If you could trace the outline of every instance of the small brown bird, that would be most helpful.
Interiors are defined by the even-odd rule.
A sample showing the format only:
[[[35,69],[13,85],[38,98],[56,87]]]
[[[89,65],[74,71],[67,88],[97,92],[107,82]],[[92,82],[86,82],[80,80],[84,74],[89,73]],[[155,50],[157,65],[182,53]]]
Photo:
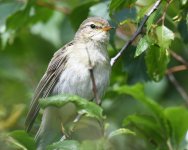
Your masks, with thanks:
[[[109,83],[111,70],[110,60],[107,51],[107,45],[109,41],[109,33],[108,31],[112,29],[107,20],[99,17],[91,17],[83,21],[75,35],[74,40],[67,44],[55,53],[51,61],[50,62],[46,71],[39,83],[36,89],[26,120],[26,130],[28,133],[31,129],[40,109],[39,103],[39,99],[47,97],[52,95],[56,95],[64,93],[77,95],[86,99],[91,100],[95,98],[93,91],[93,86],[89,70],[92,64],[97,91],[99,98],[102,97]],[[74,103],[69,103],[61,108],[47,107],[44,111],[41,124],[36,136],[37,146],[37,150],[42,150],[46,149],[46,146],[55,141],[59,139],[62,135],[62,125],[66,125],[69,121],[74,119],[76,113],[76,109]]]

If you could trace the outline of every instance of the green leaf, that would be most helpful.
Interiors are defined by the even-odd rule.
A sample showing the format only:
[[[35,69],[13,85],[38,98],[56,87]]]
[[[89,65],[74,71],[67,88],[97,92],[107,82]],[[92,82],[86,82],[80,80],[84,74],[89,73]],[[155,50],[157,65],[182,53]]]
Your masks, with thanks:
[[[39,22],[45,22],[49,21],[50,17],[54,14],[54,11],[45,7],[42,7],[36,4],[35,4],[30,11],[31,12],[33,12],[32,15],[29,16],[29,23],[32,24]]]
[[[111,14],[119,8],[124,2],[124,0],[111,0],[110,7],[110,14]]]
[[[4,49],[6,46],[8,42],[9,41],[13,41],[12,39],[14,38],[12,32],[6,32],[6,25],[7,19],[13,15],[15,13],[24,9],[26,5],[26,3],[19,1],[5,0],[7,1],[0,1],[0,35],[2,47]]]
[[[161,48],[156,45],[151,45],[146,54],[145,60],[147,68],[147,72],[151,79],[155,81],[160,81],[163,77],[165,74],[165,70],[166,72],[167,65],[169,61],[169,57],[168,52],[166,49]]]
[[[126,0],[125,3],[125,7],[131,7],[131,5],[132,5],[138,0]]]
[[[146,0],[142,1],[139,1],[138,3],[143,6],[138,12],[137,15],[137,21],[138,21],[144,17],[146,13],[150,10],[153,5],[155,1],[156,0]],[[152,15],[149,17],[150,18]]]
[[[6,23],[7,29],[17,30],[21,29],[26,26],[39,22],[43,22],[48,21],[51,16],[52,16],[53,12],[53,11],[45,7],[38,6],[35,1],[36,0],[29,0],[25,8],[18,11],[17,11],[13,14],[7,18]],[[23,19],[20,19],[21,18]]]
[[[153,13],[151,15],[148,19],[146,23],[147,27],[147,34],[149,32],[152,26],[153,25],[154,25],[159,17],[160,17],[161,13],[161,9],[160,8],[158,9]]]
[[[16,30],[21,29],[24,25],[25,27],[25,24],[31,21],[31,16],[33,15],[32,12],[32,6],[36,3],[35,1],[37,0],[29,0],[26,5],[25,8],[15,12],[15,13],[7,18],[6,23],[7,29],[11,29]]]
[[[93,1],[86,3],[79,6],[75,8],[69,16],[71,24],[72,24],[72,26],[74,29],[76,31],[81,23],[81,22],[87,18],[89,12],[89,8],[93,5],[97,3],[97,1]],[[83,15],[80,15],[81,14]]]
[[[149,139],[158,144],[160,144],[166,140],[162,133],[162,129],[160,125],[157,121],[153,116],[141,115],[136,114],[138,115],[136,115],[131,115],[124,119],[123,124],[125,126],[130,126],[130,128],[140,135],[144,137],[148,140]],[[163,145],[165,145],[164,142]]]
[[[157,103],[153,100],[146,96],[145,97],[143,85],[141,84],[137,84],[133,86],[128,86],[126,85],[118,87],[114,87],[114,89],[112,89],[120,94],[127,94],[131,96],[143,104],[146,108],[150,110],[155,117],[158,124],[160,124],[161,128],[163,129],[163,133],[168,137],[170,133],[170,128],[167,121],[163,111],[163,107],[162,107]]]
[[[130,46],[127,50],[125,54],[123,54],[123,69],[128,75],[128,81],[131,83],[136,83],[145,81],[149,80],[149,77],[146,71],[145,56],[146,55],[141,55],[138,57],[134,58],[136,50],[136,47]]]
[[[122,6],[129,7],[134,3],[137,1],[135,0],[125,0],[127,1],[123,0],[111,0],[110,5],[110,14],[111,14],[120,9]]]
[[[2,26],[6,21],[7,17],[11,16],[13,13],[24,8],[25,4],[23,2],[19,1],[5,0],[7,1],[0,1],[0,26]]]
[[[114,87],[114,91],[116,91],[120,94],[126,94],[130,95],[143,104],[149,109],[157,116],[164,115],[162,114],[163,108],[153,100],[149,98],[146,96],[145,96],[144,92],[144,88],[142,84],[136,84],[133,86],[128,86],[126,85],[118,87]]]
[[[11,131],[10,136],[14,138],[18,143],[17,143],[13,141],[13,144],[17,145],[21,148],[24,149],[24,148],[28,150],[32,150],[36,149],[36,147],[35,142],[33,138],[29,136],[29,134],[22,130],[17,130],[12,132]]]
[[[129,129],[121,128],[119,129],[118,129],[114,131],[113,131],[109,134],[108,138],[111,138],[118,135],[127,134],[136,135],[135,132],[134,132]]]
[[[181,144],[182,141],[185,137],[186,133],[188,129],[188,110],[186,108],[182,107],[168,107],[170,108],[166,108],[164,111],[165,116],[166,116],[169,121],[171,126],[172,126],[173,134],[174,135],[172,135],[175,141],[174,141],[177,145]]]
[[[101,138],[97,140],[85,140],[81,143],[77,142],[79,141],[71,140],[67,140],[61,141],[54,143],[46,148],[48,149],[46,150],[56,150],[54,149],[63,150],[107,150],[111,149],[110,144],[106,139],[102,138]]]
[[[68,103],[68,102],[72,102],[78,107],[78,111],[83,112],[84,112],[86,116],[95,118],[100,119],[105,117],[102,114],[102,108],[93,102],[91,102],[85,99],[75,95],[58,95],[56,96],[48,97],[44,99],[40,99],[40,103],[42,108],[44,108],[50,106],[61,107]]]
[[[47,147],[47,150],[61,149],[62,150],[81,150],[79,149],[80,143],[78,141],[72,140],[66,140],[62,141],[56,142],[51,145]]]
[[[108,140],[104,138],[99,138],[101,139],[93,140],[85,140],[81,143],[80,150],[113,150],[111,146],[111,144]]]
[[[140,55],[145,51],[147,50],[150,45],[149,42],[148,42],[146,37],[142,37],[144,38],[141,38],[137,46],[135,56],[136,57]]]
[[[24,26],[24,24],[26,24],[29,20],[30,16],[29,18],[29,9],[24,9],[26,10],[22,10],[18,11],[8,18],[6,22],[7,29],[17,30]],[[21,18],[23,19],[20,19]]]
[[[169,48],[170,45],[172,40],[173,40],[175,36],[173,32],[165,26],[164,25],[162,26],[158,26],[156,29],[156,31],[158,42],[157,44],[161,47],[165,49],[168,48]]]

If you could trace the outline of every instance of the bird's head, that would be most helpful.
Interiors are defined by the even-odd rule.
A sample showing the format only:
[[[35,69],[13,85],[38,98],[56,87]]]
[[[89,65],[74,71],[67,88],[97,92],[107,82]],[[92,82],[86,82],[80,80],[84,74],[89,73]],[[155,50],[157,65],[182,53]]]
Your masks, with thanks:
[[[92,40],[95,42],[107,43],[109,40],[109,31],[113,28],[109,25],[108,21],[100,17],[90,17],[83,21],[78,30],[75,37],[77,39],[83,40],[87,41]]]

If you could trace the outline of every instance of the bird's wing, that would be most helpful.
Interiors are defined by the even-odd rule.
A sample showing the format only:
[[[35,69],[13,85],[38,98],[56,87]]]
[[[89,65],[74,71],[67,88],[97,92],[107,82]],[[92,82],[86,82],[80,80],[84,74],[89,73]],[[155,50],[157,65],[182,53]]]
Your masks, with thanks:
[[[66,62],[67,62],[67,58],[65,54],[64,54],[67,49],[68,51],[68,47],[72,45],[73,43],[73,41],[72,41],[56,52],[53,57],[49,64],[46,72],[43,76],[38,85],[35,91],[35,92],[34,96],[30,105],[30,108],[26,118],[25,125],[27,133],[28,132],[30,131],[35,120],[37,116],[40,109],[39,103],[39,99],[47,97],[52,91],[55,85],[58,80],[60,75],[65,68]]]

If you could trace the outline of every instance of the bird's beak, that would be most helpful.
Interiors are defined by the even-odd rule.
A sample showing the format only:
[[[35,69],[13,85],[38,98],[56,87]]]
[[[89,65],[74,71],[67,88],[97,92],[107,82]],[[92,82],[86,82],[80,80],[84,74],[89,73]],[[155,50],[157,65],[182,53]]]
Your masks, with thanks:
[[[114,29],[114,27],[108,26],[104,27],[101,29],[104,31],[110,31],[108,30]]]

